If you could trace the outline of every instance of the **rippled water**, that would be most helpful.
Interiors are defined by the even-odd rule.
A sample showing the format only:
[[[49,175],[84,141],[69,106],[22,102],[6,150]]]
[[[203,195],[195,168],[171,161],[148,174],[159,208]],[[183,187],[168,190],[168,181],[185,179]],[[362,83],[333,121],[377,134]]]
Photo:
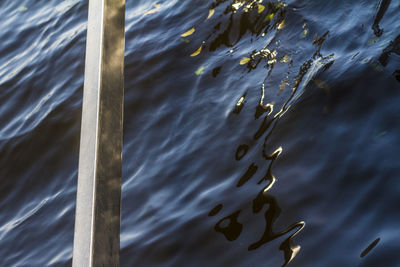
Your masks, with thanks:
[[[400,138],[400,1],[252,1],[248,0],[184,1],[143,1],[127,1],[126,22],[124,145],[121,256],[121,266],[280,266],[289,262],[289,266],[399,266],[400,213],[396,205],[400,200]],[[0,47],[0,193],[0,266],[67,266],[71,265],[86,31],[87,1],[74,0],[18,1],[5,0],[0,3],[1,40]]]

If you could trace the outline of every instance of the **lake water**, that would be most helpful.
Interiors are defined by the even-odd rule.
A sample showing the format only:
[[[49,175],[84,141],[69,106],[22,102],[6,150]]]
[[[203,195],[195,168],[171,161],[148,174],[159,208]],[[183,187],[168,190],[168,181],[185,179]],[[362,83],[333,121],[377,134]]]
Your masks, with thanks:
[[[126,0],[125,91],[121,253],[121,266],[281,266],[288,263],[292,266],[400,266],[400,211],[397,205],[400,201],[400,0],[343,1],[292,0],[284,1],[219,0],[209,1],[184,1]],[[80,130],[88,1],[74,0],[20,1],[4,0],[0,4],[0,136],[0,266],[71,266]]]

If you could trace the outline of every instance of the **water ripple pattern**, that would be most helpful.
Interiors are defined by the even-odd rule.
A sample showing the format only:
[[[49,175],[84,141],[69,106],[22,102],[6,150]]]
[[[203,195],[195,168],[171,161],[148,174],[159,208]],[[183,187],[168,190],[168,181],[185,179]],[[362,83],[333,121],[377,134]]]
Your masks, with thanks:
[[[204,1],[128,0],[126,12],[125,97],[122,205],[121,266],[382,266],[399,266],[400,215],[397,206],[400,200],[399,166],[400,128],[400,2],[393,0],[354,1],[250,0],[212,0]],[[16,1],[5,0],[0,3],[1,40],[0,47],[0,207],[0,266],[67,266],[71,265],[87,14],[87,0]]]
[[[71,261],[75,202],[77,158],[78,153],[81,103],[83,80],[87,3],[80,1],[6,1],[0,3],[0,21],[2,25],[0,51],[0,152],[0,204],[2,211],[0,217],[0,266],[69,266]]]

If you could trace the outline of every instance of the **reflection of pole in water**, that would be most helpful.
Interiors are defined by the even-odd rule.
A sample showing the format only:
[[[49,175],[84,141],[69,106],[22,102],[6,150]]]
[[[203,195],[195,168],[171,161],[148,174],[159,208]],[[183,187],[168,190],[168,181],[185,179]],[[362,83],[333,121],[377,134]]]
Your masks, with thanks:
[[[380,36],[382,35],[383,31],[383,29],[380,29],[379,24],[384,15],[388,8],[390,4],[391,0],[381,0],[379,4],[379,8],[377,13],[375,16],[374,21],[372,27],[373,30],[375,35],[379,37]]]

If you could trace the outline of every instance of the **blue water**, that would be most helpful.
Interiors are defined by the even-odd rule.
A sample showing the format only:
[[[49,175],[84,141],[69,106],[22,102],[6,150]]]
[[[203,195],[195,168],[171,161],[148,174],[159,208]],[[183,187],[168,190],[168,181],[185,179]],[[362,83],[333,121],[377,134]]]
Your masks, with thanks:
[[[382,34],[375,34],[372,28],[376,15],[383,10],[381,1],[232,1],[143,1],[127,1],[126,17],[125,92],[121,252],[121,266],[280,266],[289,262],[289,266],[399,266],[400,213],[397,205],[400,201],[400,86],[399,79],[400,59],[396,39],[400,34],[400,0],[391,0],[379,23]],[[87,1],[70,0],[26,1],[3,0],[0,4],[0,152],[0,266],[71,266],[72,252],[87,16]],[[179,36],[194,27],[195,31],[186,37]]]

